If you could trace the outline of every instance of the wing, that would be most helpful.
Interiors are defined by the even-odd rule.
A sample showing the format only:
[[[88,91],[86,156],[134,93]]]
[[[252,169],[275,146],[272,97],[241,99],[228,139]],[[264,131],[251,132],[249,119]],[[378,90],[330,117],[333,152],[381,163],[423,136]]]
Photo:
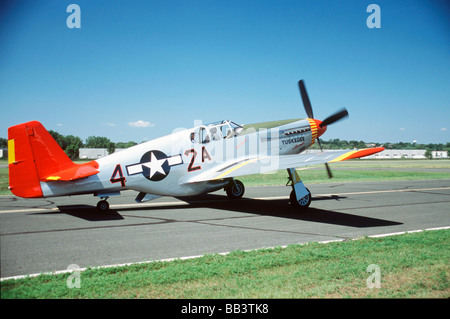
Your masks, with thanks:
[[[378,148],[373,148],[357,150],[346,150],[322,152],[309,154],[300,154],[277,156],[268,156],[247,158],[225,163],[207,171],[191,177],[187,175],[180,179],[179,184],[200,182],[204,181],[235,177],[239,176],[270,172],[281,169],[295,168],[332,162],[344,161],[349,159],[358,158],[374,154],[384,150],[383,146]]]

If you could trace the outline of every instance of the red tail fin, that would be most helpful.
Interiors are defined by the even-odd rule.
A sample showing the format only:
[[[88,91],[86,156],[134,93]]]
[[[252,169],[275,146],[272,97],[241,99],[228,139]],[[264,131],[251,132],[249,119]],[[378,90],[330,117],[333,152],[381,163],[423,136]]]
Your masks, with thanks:
[[[22,197],[43,197],[40,181],[72,180],[92,175],[98,173],[98,165],[95,161],[80,165],[73,163],[60,147],[43,125],[37,121],[33,121],[13,126],[8,129],[9,178],[10,184],[10,190],[16,195]]]

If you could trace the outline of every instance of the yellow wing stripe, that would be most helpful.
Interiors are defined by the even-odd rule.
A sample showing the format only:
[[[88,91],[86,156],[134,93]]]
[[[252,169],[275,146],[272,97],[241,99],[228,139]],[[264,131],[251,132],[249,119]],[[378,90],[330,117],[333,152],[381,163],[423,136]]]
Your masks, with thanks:
[[[258,159],[253,159],[246,161],[226,171],[218,176],[214,178],[213,179],[213,180],[220,179],[224,177],[234,171],[242,167],[243,166],[256,161]]]
[[[343,161],[344,160],[352,155],[358,151],[350,151],[340,156],[335,159],[331,160],[330,163],[333,162]]]
[[[342,161],[350,159],[363,157],[377,153],[382,151],[386,148],[382,147],[375,147],[377,148],[372,148],[356,150],[350,151],[340,156],[335,159],[330,161],[331,162],[335,162]]]

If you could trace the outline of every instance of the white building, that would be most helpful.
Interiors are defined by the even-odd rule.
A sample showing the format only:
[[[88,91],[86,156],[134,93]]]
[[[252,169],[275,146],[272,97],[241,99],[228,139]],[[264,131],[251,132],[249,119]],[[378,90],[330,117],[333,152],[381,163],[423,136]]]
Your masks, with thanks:
[[[448,158],[448,152],[446,151],[432,151],[432,158]]]
[[[373,155],[362,158],[363,159],[426,159],[425,154],[426,150],[385,150]],[[448,151],[432,151],[432,158],[448,158]]]
[[[80,148],[79,151],[79,158],[82,159],[96,159],[109,155],[109,154],[106,148]],[[124,149],[119,148],[114,151],[118,152]]]
[[[363,158],[364,159],[426,159],[426,158],[425,154],[426,150],[399,150],[391,149],[387,150],[387,149],[383,151]]]

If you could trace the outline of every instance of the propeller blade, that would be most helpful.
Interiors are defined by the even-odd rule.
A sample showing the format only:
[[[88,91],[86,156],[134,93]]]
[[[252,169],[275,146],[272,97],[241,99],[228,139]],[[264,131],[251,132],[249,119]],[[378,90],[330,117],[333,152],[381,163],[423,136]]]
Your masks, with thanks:
[[[328,163],[325,163],[325,165],[328,175],[329,178],[333,178],[333,176],[330,168],[329,167]]]
[[[319,145],[321,151],[323,152],[323,149],[319,138],[316,139]]]
[[[340,111],[328,117],[324,120],[322,122],[320,125],[320,127],[326,126],[334,123],[340,120],[345,117],[349,116],[348,112],[345,108]]]
[[[333,178],[333,176],[330,168],[328,164],[329,163],[325,163],[325,165],[327,172],[329,178]],[[317,141],[321,150],[322,152],[323,150],[323,149],[319,138],[317,138]]]
[[[306,89],[305,85],[303,80],[300,80],[298,83],[300,91],[301,96],[306,113],[308,117],[309,118],[313,119],[314,118],[312,109],[311,105]]]

